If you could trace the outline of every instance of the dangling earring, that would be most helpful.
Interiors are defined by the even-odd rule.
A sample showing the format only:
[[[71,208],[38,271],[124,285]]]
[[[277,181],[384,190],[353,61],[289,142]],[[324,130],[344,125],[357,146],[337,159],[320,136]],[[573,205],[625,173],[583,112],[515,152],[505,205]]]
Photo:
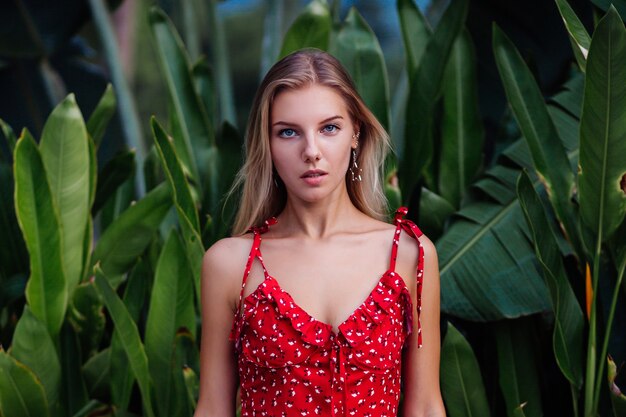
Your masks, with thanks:
[[[358,140],[360,135],[360,131],[358,131],[351,136],[356,142],[355,148],[352,149],[352,164],[349,170],[351,174],[352,181],[356,181],[361,182],[362,180],[361,174],[363,170],[358,167],[357,160],[356,148],[358,148]]]

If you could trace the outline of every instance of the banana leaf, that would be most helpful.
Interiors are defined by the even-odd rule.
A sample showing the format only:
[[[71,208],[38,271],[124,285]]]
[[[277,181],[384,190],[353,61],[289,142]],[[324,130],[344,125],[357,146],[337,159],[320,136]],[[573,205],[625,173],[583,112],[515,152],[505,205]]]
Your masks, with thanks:
[[[355,8],[351,8],[343,24],[332,39],[329,50],[334,56],[338,58],[351,75],[357,90],[368,107],[385,129],[389,130],[390,125],[389,102],[389,88],[386,67],[382,50],[374,32]]]
[[[467,189],[476,176],[482,164],[482,153],[484,138],[484,130],[479,112],[475,52],[469,33],[465,29],[459,35],[454,43],[445,71],[443,82],[443,114],[441,124],[441,151],[439,158],[438,190],[440,195],[458,209]]]
[[[409,75],[413,73],[418,67],[432,33],[430,26],[423,15],[415,4],[413,0],[397,0],[396,5],[400,22],[407,64],[407,70]]]
[[[0,347],[0,414],[7,417],[28,417],[32,416],[43,417],[50,416],[48,405],[45,392],[41,384],[30,369],[7,354]]]
[[[200,292],[200,278],[202,258],[204,253],[200,231],[199,221],[196,208],[195,208],[188,184],[183,173],[181,163],[169,138],[158,123],[154,117],[151,122],[156,147],[165,173],[172,192],[173,200],[178,216],[186,249],[186,254],[192,269],[192,273],[191,277],[193,281],[196,294],[199,302]]]
[[[110,398],[110,373],[111,349],[107,347],[89,358],[82,367],[82,372],[84,376],[88,392],[90,398],[105,399]]]
[[[0,161],[0,189],[3,190],[4,197],[0,199],[0,229],[3,237],[0,243],[0,282],[13,276],[26,275],[28,270],[29,259],[25,244],[17,221],[14,197],[14,187],[13,168],[8,164]],[[17,296],[21,297],[23,294],[23,288],[21,293]],[[9,305],[8,301],[3,305]]]
[[[155,417],[152,406],[151,383],[148,367],[148,360],[136,325],[122,301],[117,295],[110,282],[98,265],[96,265],[93,283],[100,294],[101,295],[114,324],[114,331],[118,333],[121,341],[131,369],[137,381],[142,399],[143,410],[148,417]]]
[[[17,139],[10,125],[0,118],[0,130],[2,130],[2,132],[7,142],[8,148],[11,153],[13,153],[16,145]]]
[[[326,50],[328,49],[331,32],[332,21],[330,12],[326,0],[313,0],[307,6],[290,27],[284,37],[282,47],[280,51],[279,59],[299,49],[306,47],[311,47]]]
[[[619,13],[623,20],[626,15],[626,0],[591,0],[592,3],[601,9],[605,11],[609,11],[611,4],[615,7]]]
[[[542,267],[547,287],[549,287],[555,319],[553,338],[553,348],[557,363],[565,376],[575,388],[580,388],[583,380],[583,331],[585,325],[581,309],[569,283],[568,277],[553,233],[540,200],[527,174],[523,173],[520,177],[517,188],[520,201],[528,227],[531,232],[537,258]]]
[[[102,303],[92,285],[87,282],[83,282],[77,286],[74,292],[68,312],[68,318],[77,333],[80,345],[80,350],[86,359],[96,353],[100,347],[105,328],[105,320]]]
[[[447,331],[441,349],[440,373],[441,377],[441,389],[447,412],[448,417],[490,417],[490,412],[480,369],[472,348],[462,335],[452,324],[448,323]]]
[[[182,368],[178,369],[173,368],[175,348],[175,337],[178,329],[185,328],[193,336],[196,330],[194,304],[193,297],[194,293],[193,278],[190,266],[185,255],[185,248],[176,231],[171,231],[157,263],[155,279],[150,300],[150,306],[146,325],[145,342],[145,348],[149,363],[150,374],[154,383],[157,407],[164,416],[173,415],[180,415],[178,410],[180,399],[186,399],[186,395],[180,397],[175,388],[176,384],[175,379],[180,376],[182,382]]]
[[[131,398],[132,390],[135,380],[133,372],[128,363],[128,358],[125,353],[123,344],[118,333],[114,332],[111,338],[110,351],[111,351],[110,366],[110,385],[112,402],[121,410],[125,410],[127,408]],[[153,275],[151,269],[148,265],[149,261],[146,257],[142,257],[132,270],[125,288],[123,298],[124,305],[127,309],[130,316],[135,323],[140,323],[141,314],[145,299],[149,299],[149,292],[148,288],[152,280],[145,278]]]
[[[83,357],[77,335],[73,327],[70,322],[66,320],[61,331],[59,355],[62,369],[61,394],[62,402],[68,415],[74,416],[88,404],[88,397],[87,390],[81,368],[83,363],[82,359]]]
[[[88,120],[86,127],[95,145],[96,149],[98,148],[101,142],[108,124],[115,112],[116,106],[116,99],[114,90],[111,84],[108,84],[102,96]]]
[[[186,329],[182,329],[177,332],[175,340],[175,354],[173,363],[175,398],[177,403],[176,408],[178,415],[185,414],[189,414],[190,410],[195,409],[198,397],[199,381],[197,376],[192,367],[198,370],[199,364],[199,354],[195,339]]]
[[[399,176],[401,188],[405,194],[405,201],[409,198],[415,185],[433,156],[433,141],[432,134],[435,106],[441,90],[441,86],[445,67],[454,42],[461,30],[467,14],[468,0],[457,0],[449,5],[429,41],[418,68],[410,75],[409,94],[406,113],[405,136],[403,155],[400,165]],[[427,182],[431,189],[436,188]]]
[[[40,145],[40,152],[49,181],[53,199],[58,210],[59,215],[64,267],[68,291],[70,295],[82,277],[84,254],[83,254],[85,234],[90,213],[90,179],[91,165],[89,139],[84,121],[73,94],[71,94],[56,107],[48,118],[43,130]]]
[[[26,298],[34,315],[44,323],[52,336],[58,334],[64,318],[68,300],[67,282],[63,262],[63,253],[61,227],[57,208],[54,201],[42,159],[34,140],[28,131],[24,130],[16,146],[14,158],[15,196],[16,213],[29,254],[30,262],[30,275],[26,289]]]
[[[494,324],[494,329],[498,358],[499,385],[506,404],[507,416],[512,417],[518,416],[520,412],[529,417],[542,417],[542,408],[540,386],[540,381],[535,353],[535,348],[537,341],[533,333],[532,323],[526,319],[500,321]],[[523,411],[520,404],[524,404]]]
[[[195,88],[189,58],[182,42],[171,21],[163,11],[157,8],[152,8],[149,15],[150,25],[156,44],[159,59],[166,81],[172,105],[180,127],[181,137],[174,137],[174,145],[187,173],[195,183],[200,184],[205,180],[208,167],[203,166],[200,157],[207,148],[215,145],[214,130],[200,98]]]
[[[135,163],[135,151],[131,150],[122,152],[116,155],[105,164],[98,176],[99,180],[97,186],[95,194],[95,199],[91,209],[93,215],[97,214],[107,201],[122,184],[131,178],[136,168]]]
[[[61,364],[55,347],[55,343],[49,333],[44,323],[37,319],[27,305],[15,328],[10,353],[12,357],[29,368],[40,382],[45,392],[48,406],[53,415],[58,415],[60,408],[60,394],[62,379]]]
[[[422,231],[432,239],[436,239],[440,237],[444,229],[444,225],[447,218],[454,213],[455,209],[446,199],[423,186],[419,201],[420,206],[419,213],[419,226]]]
[[[170,191],[166,184],[162,184],[151,191],[143,198],[123,212],[103,233],[97,243],[92,258],[92,264],[100,263],[101,268],[111,281],[111,283],[115,288],[121,281],[124,275],[132,266],[151,241],[154,234],[170,209],[171,205]]]
[[[493,47],[500,76],[504,86],[507,97],[519,126],[530,148],[535,169],[545,187],[553,207],[579,257],[583,258],[583,251],[579,241],[579,235],[573,207],[570,203],[574,189],[574,174],[571,170],[567,154],[559,137],[558,132],[549,114],[542,94],[533,76],[515,47],[505,34],[494,23],[493,30]]]
[[[591,39],[586,29],[569,4],[567,0],[555,0],[560,13],[569,36],[573,52],[579,67],[584,72],[585,70],[587,57],[590,45]]]
[[[626,217],[626,193],[620,185],[626,175],[626,116],[626,73],[623,69],[626,65],[626,31],[622,21],[614,8],[610,8],[607,14],[601,19],[594,32],[588,57],[584,99],[580,130],[580,156],[579,187],[580,213],[582,221],[592,231],[598,242],[605,242]],[[596,242],[587,242],[589,248],[596,248]]]

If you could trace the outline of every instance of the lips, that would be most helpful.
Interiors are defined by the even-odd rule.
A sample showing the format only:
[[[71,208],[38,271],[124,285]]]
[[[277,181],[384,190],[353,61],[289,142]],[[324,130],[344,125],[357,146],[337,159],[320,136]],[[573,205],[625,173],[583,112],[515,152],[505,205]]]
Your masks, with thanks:
[[[317,170],[311,170],[307,171],[303,174],[302,174],[300,178],[304,179],[307,178],[318,178],[328,174],[324,171],[315,169]]]

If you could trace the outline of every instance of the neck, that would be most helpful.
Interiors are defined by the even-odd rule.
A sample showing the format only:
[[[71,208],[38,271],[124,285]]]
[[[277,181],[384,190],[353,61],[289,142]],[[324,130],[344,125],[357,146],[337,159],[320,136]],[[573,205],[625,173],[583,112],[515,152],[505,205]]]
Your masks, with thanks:
[[[285,208],[278,217],[281,228],[287,233],[300,235],[314,239],[321,239],[338,232],[344,231],[351,223],[364,214],[359,211],[352,203],[347,195],[330,202],[326,201],[322,203],[310,203],[299,201],[294,201],[288,198]]]

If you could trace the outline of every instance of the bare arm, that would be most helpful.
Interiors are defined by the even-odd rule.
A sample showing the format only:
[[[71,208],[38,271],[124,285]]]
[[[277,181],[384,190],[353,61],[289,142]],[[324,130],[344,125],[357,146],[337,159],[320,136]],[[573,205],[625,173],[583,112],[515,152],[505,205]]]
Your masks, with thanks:
[[[207,251],[203,260],[201,283],[202,321],[202,330],[200,364],[200,388],[198,405],[193,417],[226,417],[235,415],[235,400],[237,385],[236,360],[233,347],[233,343],[229,341],[229,335],[233,321],[234,310],[238,299],[240,279],[237,275],[237,268],[230,267],[233,262],[233,253],[237,253],[237,245],[233,243],[234,239],[226,239],[218,242]]]
[[[422,290],[422,296],[421,325],[423,341],[423,346],[418,349],[417,342],[417,311],[413,310],[413,333],[410,337],[409,346],[403,358],[403,373],[404,389],[403,416],[408,417],[445,417],[445,410],[441,396],[439,379],[440,349],[440,287],[438,262],[436,250],[432,242],[427,237],[421,236],[420,241],[424,251],[424,270]],[[411,289],[413,302],[416,306],[416,285],[411,285]],[[403,275],[409,277],[415,277],[415,272],[411,275]]]

